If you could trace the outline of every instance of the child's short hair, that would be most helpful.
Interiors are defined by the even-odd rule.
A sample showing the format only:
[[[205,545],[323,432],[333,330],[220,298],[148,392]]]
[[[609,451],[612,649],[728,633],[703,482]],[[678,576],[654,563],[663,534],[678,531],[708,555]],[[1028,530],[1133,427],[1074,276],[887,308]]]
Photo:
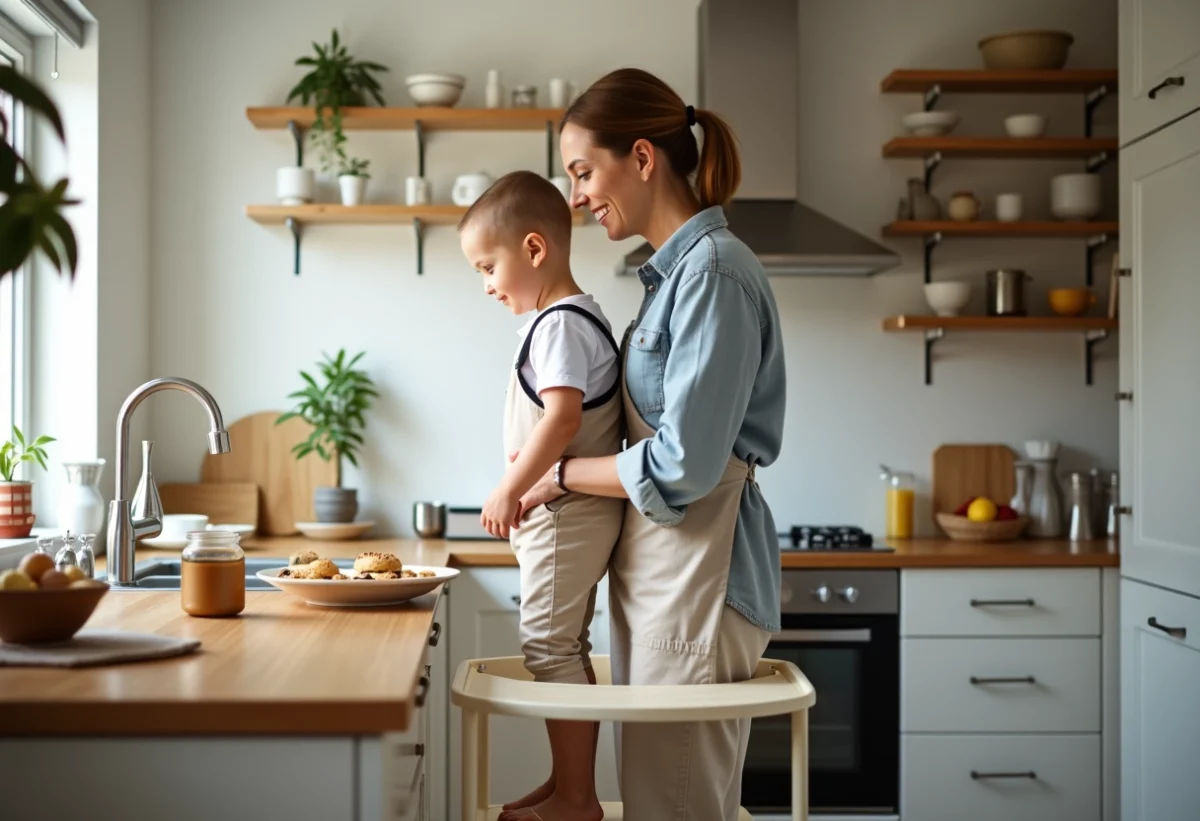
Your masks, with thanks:
[[[532,232],[540,233],[547,241],[569,248],[572,226],[572,217],[570,207],[561,193],[551,182],[531,171],[516,171],[503,176],[494,183],[471,205],[458,224],[457,230],[461,231],[469,225],[477,223],[484,225],[496,238],[519,241]]]

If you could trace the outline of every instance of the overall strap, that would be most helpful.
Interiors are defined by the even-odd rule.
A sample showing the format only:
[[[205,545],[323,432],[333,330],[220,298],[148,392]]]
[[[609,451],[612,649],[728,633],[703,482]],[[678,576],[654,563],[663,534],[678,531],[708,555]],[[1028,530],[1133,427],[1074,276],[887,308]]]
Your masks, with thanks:
[[[603,405],[615,396],[620,387],[621,350],[608,328],[591,312],[577,305],[568,303],[552,306],[537,317],[530,328],[518,355],[515,365],[519,382],[527,397],[539,407],[545,407],[540,398],[533,390],[520,370],[528,359],[534,334],[539,324],[552,313],[564,311],[581,315],[591,322],[608,342],[615,353],[618,366],[618,376],[613,385],[604,394],[583,404],[583,410],[589,410]]]

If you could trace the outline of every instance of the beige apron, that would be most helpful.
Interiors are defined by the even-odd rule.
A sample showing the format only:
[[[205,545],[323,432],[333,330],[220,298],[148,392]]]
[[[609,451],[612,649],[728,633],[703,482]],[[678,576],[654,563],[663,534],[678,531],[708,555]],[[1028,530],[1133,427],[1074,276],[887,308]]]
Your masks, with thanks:
[[[745,462],[731,456],[717,486],[705,497],[689,505],[681,523],[668,528],[653,523],[630,504],[626,510],[622,532],[610,564],[610,601],[612,613],[611,663],[614,684],[693,684],[733,682],[750,678],[767,645],[769,635],[725,604],[734,533],[742,492],[755,475]],[[626,723],[617,727],[617,749],[624,817],[632,821],[733,821],[737,818],[741,776],[749,730],[749,720],[696,723]],[[629,446],[655,435],[631,401],[621,379]],[[628,354],[629,330],[622,344],[623,358]]]
[[[590,667],[590,623],[594,614],[596,588],[606,571],[613,547],[619,537],[624,511],[624,500],[570,493],[523,516],[519,528],[510,531],[510,542],[519,563],[521,588],[520,636],[526,667],[537,681],[588,683],[585,670]],[[580,429],[565,451],[567,455],[585,457],[612,455],[620,451],[623,435],[622,404],[618,395],[620,377],[615,386],[605,395],[585,404]],[[504,431],[505,453],[521,449],[545,412],[520,374],[536,325],[535,321],[515,362],[507,392]],[[565,304],[544,313],[537,320],[556,310],[567,310],[589,317],[619,354],[615,340],[593,314],[579,307]]]

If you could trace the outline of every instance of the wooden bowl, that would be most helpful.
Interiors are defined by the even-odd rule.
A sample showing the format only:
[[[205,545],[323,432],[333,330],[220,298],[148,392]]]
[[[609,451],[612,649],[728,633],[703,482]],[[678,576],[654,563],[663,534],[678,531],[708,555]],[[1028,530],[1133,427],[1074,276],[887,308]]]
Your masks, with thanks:
[[[1073,42],[1073,36],[1066,31],[1043,30],[1026,30],[998,34],[980,40],[978,44],[985,68],[993,70],[1044,70],[1061,69],[1066,64],[1069,49]]]
[[[974,522],[966,517],[950,513],[938,512],[936,516],[938,523],[951,539],[970,541],[1007,541],[1017,539],[1028,525],[1028,518],[1023,516],[1013,520],[994,520],[990,522]]]
[[[71,638],[89,619],[101,598],[108,592],[109,584],[98,582],[93,586],[49,589],[0,591],[0,641],[22,644],[65,641]]]

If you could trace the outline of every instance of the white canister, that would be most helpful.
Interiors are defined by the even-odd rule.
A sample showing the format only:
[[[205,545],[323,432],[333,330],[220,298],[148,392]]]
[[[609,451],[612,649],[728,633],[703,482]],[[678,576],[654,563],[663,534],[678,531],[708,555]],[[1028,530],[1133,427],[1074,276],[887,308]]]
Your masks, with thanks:
[[[1060,219],[1071,221],[1080,221],[1087,220],[1097,215],[1101,209],[1100,177],[1093,173],[1072,173],[1055,176],[1051,181],[1051,213]]]
[[[1018,193],[1003,193],[996,196],[995,207],[996,218],[1002,222],[1016,222],[1020,220],[1023,212],[1023,203],[1022,196]]]
[[[486,107],[494,109],[503,107],[504,103],[504,87],[501,81],[501,76],[499,70],[488,70],[485,92],[485,101]]]
[[[451,198],[454,203],[459,206],[470,206],[492,185],[493,179],[484,172],[477,172],[458,176],[452,189]]]
[[[98,487],[106,461],[102,459],[63,462],[67,477],[67,484],[61,490],[56,508],[58,529],[63,532],[70,531],[73,535],[94,534],[103,539],[106,510],[104,499]]]
[[[405,203],[410,206],[430,204],[431,199],[431,187],[429,182],[426,178],[414,176],[408,176],[405,181]]]
[[[365,194],[368,177],[359,175],[340,175],[338,179],[342,204],[348,206],[356,206],[362,204],[365,199]]]
[[[276,195],[281,204],[288,205],[296,205],[313,202],[315,193],[315,179],[314,172],[310,169],[297,166],[289,166],[277,169]]]
[[[556,108],[563,108],[569,105],[573,97],[573,84],[564,78],[552,78],[549,82],[549,102],[551,107]]]

